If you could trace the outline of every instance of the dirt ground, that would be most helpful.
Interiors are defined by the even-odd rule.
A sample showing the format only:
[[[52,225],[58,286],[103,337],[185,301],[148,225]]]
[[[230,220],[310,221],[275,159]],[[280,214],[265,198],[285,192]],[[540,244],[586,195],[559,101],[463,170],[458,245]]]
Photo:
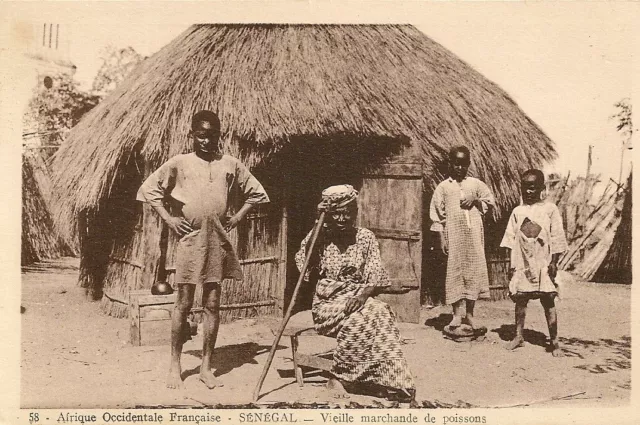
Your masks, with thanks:
[[[130,407],[239,405],[249,403],[279,322],[276,318],[245,319],[221,326],[214,356],[214,369],[224,386],[209,391],[198,379],[202,339],[200,334],[185,344],[183,359],[185,390],[167,390],[164,384],[169,358],[169,346],[133,347],[129,342],[129,321],[103,315],[97,303],[87,301],[81,288],[77,286],[77,259],[64,259],[37,265],[24,270],[22,276],[22,308],[21,407],[26,408],[126,408]],[[562,300],[558,304],[560,334],[565,356],[557,359],[545,352],[546,324],[541,306],[536,302],[530,303],[526,327],[526,346],[512,352],[504,349],[505,341],[513,335],[513,304],[508,300],[495,302],[480,301],[476,308],[478,318],[490,330],[483,342],[459,343],[443,339],[440,331],[450,318],[450,309],[446,307],[423,308],[420,324],[400,324],[405,353],[416,379],[418,400],[461,406],[466,403],[479,407],[499,407],[523,405],[552,407],[569,406],[623,406],[629,404],[631,383],[630,286],[576,282],[569,274],[562,274],[563,286]],[[310,373],[303,388],[297,385],[294,378],[288,338],[283,338],[262,391],[260,402],[318,403],[333,405],[352,402],[362,405],[376,405],[377,399],[356,395],[342,402],[331,397],[324,387],[325,376]],[[332,340],[322,337],[311,337],[301,341],[301,351],[318,351],[331,346]]]

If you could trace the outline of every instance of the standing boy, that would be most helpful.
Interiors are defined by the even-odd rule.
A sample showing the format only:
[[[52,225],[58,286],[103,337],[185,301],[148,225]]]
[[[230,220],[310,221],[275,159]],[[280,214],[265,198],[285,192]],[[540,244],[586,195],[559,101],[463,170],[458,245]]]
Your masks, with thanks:
[[[447,330],[454,334],[459,331],[460,336],[467,336],[460,328],[463,323],[474,329],[479,329],[474,322],[474,307],[480,293],[489,290],[487,267],[484,248],[484,233],[483,218],[494,205],[494,198],[486,184],[475,178],[467,176],[470,160],[469,150],[463,146],[452,148],[449,154],[449,177],[436,187],[430,204],[430,217],[433,222],[431,230],[439,233],[440,245],[444,254],[448,256],[445,289],[445,300],[447,304],[452,304],[454,316]]]
[[[166,386],[172,388],[182,387],[180,358],[184,342],[183,329],[192,306],[196,284],[203,284],[204,330],[204,339],[200,380],[209,388],[214,388],[217,384],[210,366],[219,326],[220,283],[224,278],[242,279],[241,268],[227,233],[236,226],[256,204],[270,202],[262,186],[240,161],[219,151],[220,121],[215,113],[208,111],[199,111],[192,118],[190,135],[193,139],[195,152],[176,156],[170,159],[149,176],[138,191],[137,200],[149,203],[171,230],[181,238],[177,244],[176,259],[176,275],[177,297],[172,316],[171,341],[171,363]],[[245,203],[232,217],[226,217],[230,205],[234,205],[238,197]],[[170,214],[165,207],[165,202],[171,203],[174,214]]]
[[[533,169],[525,172],[522,177],[521,186],[523,204],[515,208],[510,217],[501,245],[511,250],[511,278],[509,287],[510,297],[515,303],[516,336],[506,347],[512,350],[524,344],[523,333],[528,300],[539,299],[544,309],[550,335],[550,350],[555,357],[562,356],[558,341],[556,308],[554,300],[558,293],[555,281],[560,255],[566,250],[567,246],[560,212],[555,204],[541,201],[541,193],[545,187],[543,171]]]

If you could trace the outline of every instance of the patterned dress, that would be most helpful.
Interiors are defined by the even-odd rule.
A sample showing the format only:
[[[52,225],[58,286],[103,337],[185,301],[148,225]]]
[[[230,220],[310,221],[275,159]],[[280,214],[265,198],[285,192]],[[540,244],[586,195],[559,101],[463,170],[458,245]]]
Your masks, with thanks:
[[[320,270],[312,307],[312,313],[317,333],[337,338],[337,348],[334,353],[332,373],[341,380],[352,382],[362,382],[397,389],[413,389],[415,385],[406,360],[401,349],[400,334],[395,324],[395,317],[388,304],[370,297],[361,309],[347,316],[344,312],[347,301],[361,292],[363,288],[373,286],[390,286],[388,276],[382,265],[377,240],[369,229],[357,228],[355,242],[342,252],[334,243],[323,243],[320,247]],[[302,241],[301,248],[296,255],[296,263],[299,271],[302,267],[306,254],[305,248],[310,238],[310,234]]]
[[[563,228],[561,215],[556,205],[548,202],[539,202],[531,205],[521,205],[515,208],[510,218],[500,246],[511,249],[511,265],[515,270],[509,286],[509,291],[512,296],[520,293],[557,293],[557,287],[548,275],[548,268],[553,254],[562,253],[568,248]],[[533,229],[533,233],[527,230],[527,226]]]
[[[431,231],[442,232],[448,241],[448,251],[447,270],[445,288],[445,299],[447,304],[452,304],[462,299],[476,300],[481,292],[489,291],[488,274],[484,246],[484,235],[483,216],[494,203],[494,198],[486,184],[474,177],[467,177],[460,182],[450,178],[440,183],[435,189],[430,206],[430,217],[433,222]],[[459,204],[462,198],[473,194],[481,203],[482,209],[474,207],[469,210],[462,209]]]

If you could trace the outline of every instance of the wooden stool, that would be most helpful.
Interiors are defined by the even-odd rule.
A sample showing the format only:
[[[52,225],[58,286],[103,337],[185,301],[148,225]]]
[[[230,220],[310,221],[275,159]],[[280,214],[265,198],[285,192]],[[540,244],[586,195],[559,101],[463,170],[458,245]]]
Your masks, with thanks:
[[[304,386],[302,367],[306,367],[324,371],[330,371],[333,363],[332,360],[322,357],[332,354],[333,350],[321,353],[313,354],[306,354],[298,352],[300,336],[319,336],[314,327],[304,326],[291,326],[286,328],[283,334],[290,337],[295,376],[299,386]]]

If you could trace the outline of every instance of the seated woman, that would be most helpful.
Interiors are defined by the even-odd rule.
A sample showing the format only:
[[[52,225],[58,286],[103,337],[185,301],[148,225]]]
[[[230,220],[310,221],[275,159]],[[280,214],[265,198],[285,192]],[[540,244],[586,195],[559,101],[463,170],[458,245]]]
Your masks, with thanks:
[[[373,297],[390,286],[388,275],[382,265],[377,239],[369,229],[355,227],[357,212],[357,191],[350,185],[331,186],[322,192],[322,201],[318,208],[326,212],[326,222],[317,240],[305,279],[317,282],[312,307],[312,313],[316,331],[320,334],[337,338],[337,348],[334,353],[332,372],[334,376],[328,383],[328,387],[345,394],[345,387],[362,392],[366,387],[377,390],[375,394],[399,401],[412,401],[415,397],[415,385],[401,346],[399,331],[395,324],[395,315],[387,304]],[[296,257],[297,268],[301,270],[306,254],[306,246],[310,238],[311,232],[302,242]]]

